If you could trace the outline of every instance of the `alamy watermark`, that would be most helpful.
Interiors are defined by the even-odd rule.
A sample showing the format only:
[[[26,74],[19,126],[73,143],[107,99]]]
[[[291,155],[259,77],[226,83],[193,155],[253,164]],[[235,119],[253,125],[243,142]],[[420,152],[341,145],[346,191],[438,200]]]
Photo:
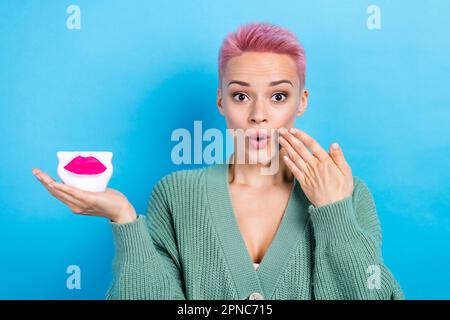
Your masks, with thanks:
[[[369,15],[366,21],[366,25],[369,30],[380,30],[381,28],[381,8],[377,5],[369,5],[366,10],[366,13]]]
[[[171,155],[171,159],[174,164],[209,164],[218,163],[252,164],[263,163],[261,170],[262,175],[273,175],[279,170],[279,136],[278,129],[226,129],[225,139],[221,130],[214,128],[210,128],[203,132],[202,121],[194,121],[194,126],[193,135],[188,129],[180,128],[174,130],[171,135],[171,141],[178,143],[172,148]],[[224,161],[224,154],[229,154],[233,150],[235,156],[228,158]]]
[[[81,270],[79,266],[77,265],[69,265],[66,270],[66,274],[70,274],[69,275],[66,280],[66,285],[67,289],[72,290],[77,289],[75,290],[80,290],[81,288]]]
[[[76,29],[77,30],[81,29],[81,10],[79,6],[77,5],[71,5],[67,7],[66,12],[66,13],[71,15],[66,19],[66,25],[67,29],[72,30]]]

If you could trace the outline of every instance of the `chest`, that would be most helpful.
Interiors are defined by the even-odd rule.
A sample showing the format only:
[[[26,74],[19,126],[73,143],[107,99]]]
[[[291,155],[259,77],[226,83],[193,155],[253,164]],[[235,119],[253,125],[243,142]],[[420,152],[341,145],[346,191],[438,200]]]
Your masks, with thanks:
[[[260,263],[276,234],[285,212],[290,196],[290,186],[265,189],[252,189],[247,187],[243,187],[230,185],[230,192],[233,209],[240,231],[242,237],[246,245],[249,254],[253,262]]]

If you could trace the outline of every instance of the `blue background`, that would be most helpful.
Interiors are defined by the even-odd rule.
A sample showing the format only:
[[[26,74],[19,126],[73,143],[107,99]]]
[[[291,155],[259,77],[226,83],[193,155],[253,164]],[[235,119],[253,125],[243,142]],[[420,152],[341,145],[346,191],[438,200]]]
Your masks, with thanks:
[[[56,178],[56,152],[60,150],[108,150],[114,152],[114,174],[109,186],[124,192],[139,213],[144,213],[151,190],[158,179],[172,171],[193,166],[176,166],[171,162],[170,151],[175,144],[169,138],[175,128],[192,129],[194,120],[202,120],[204,129],[216,127],[225,130],[225,122],[215,106],[217,85],[217,53],[223,38],[241,24],[254,21],[266,21],[281,25],[296,33],[307,51],[307,85],[310,95],[307,111],[296,124],[317,139],[325,149],[335,140],[340,143],[355,175],[366,181],[375,198],[383,230],[383,257],[409,299],[450,299],[450,207],[449,76],[450,72],[449,1],[322,1],[91,1],[2,1],[0,8],[0,299],[103,299],[111,278],[111,264],[114,252],[110,224],[103,218],[77,216],[45,190],[30,172],[36,166]],[[381,7],[382,30],[369,30],[366,26],[367,8],[371,3]],[[81,30],[66,29],[67,8],[71,3],[81,7]],[[66,268],[73,264],[81,267],[81,290],[68,290]]]

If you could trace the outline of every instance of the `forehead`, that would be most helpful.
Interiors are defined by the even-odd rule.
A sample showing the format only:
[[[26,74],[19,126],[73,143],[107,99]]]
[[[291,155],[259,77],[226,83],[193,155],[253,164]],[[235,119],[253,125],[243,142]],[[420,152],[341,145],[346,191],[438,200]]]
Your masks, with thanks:
[[[234,80],[239,80],[251,82],[269,82],[275,80],[287,79],[297,83],[298,79],[295,62],[289,55],[283,54],[263,52],[246,52],[241,55],[230,59],[226,65],[224,72],[224,77],[227,81]]]

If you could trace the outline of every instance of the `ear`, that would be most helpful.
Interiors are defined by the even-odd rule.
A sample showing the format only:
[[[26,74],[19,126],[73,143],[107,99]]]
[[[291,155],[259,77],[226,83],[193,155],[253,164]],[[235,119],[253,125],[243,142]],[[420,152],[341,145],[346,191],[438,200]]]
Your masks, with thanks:
[[[308,99],[308,93],[307,89],[303,89],[302,92],[300,99],[300,103],[297,111],[296,116],[300,116],[306,111]]]
[[[224,115],[224,112],[222,104],[222,97],[220,88],[218,88],[217,93],[217,99],[216,103],[220,113],[223,115]]]

